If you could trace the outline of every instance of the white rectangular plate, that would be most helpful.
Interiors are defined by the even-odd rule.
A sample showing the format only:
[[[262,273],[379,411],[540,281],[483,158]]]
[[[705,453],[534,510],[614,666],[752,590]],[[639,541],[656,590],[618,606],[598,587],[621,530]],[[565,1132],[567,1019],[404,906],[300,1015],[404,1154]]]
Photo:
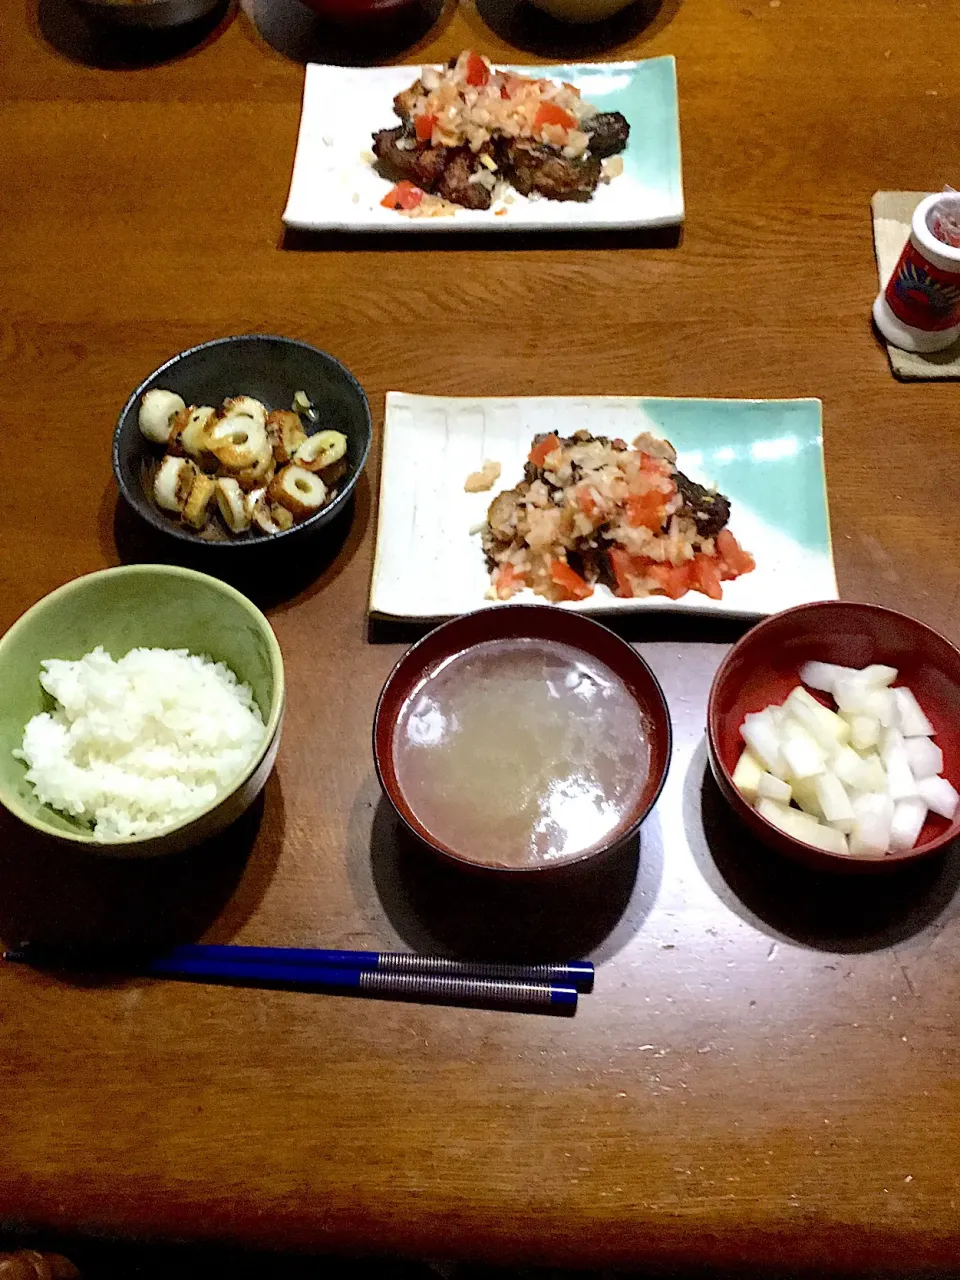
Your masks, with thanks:
[[[675,62],[670,56],[636,62],[512,68],[574,83],[586,99],[604,110],[621,110],[631,125],[631,137],[624,154],[624,172],[609,184],[602,184],[588,202],[529,200],[512,191],[510,204],[497,203],[487,211],[458,210],[454,216],[412,219],[380,205],[392,185],[373,168],[372,133],[398,124],[392,108],[393,97],[419,77],[419,66],[357,68],[309,64],[306,69],[300,129],[284,224],[299,229],[420,233],[488,230],[615,229],[665,226],[683,221],[683,206]]]
[[[677,449],[679,469],[702,483],[715,483],[731,500],[730,530],[757,561],[755,571],[723,584],[723,599],[716,602],[693,590],[676,602],[659,595],[638,600],[618,598],[601,585],[588,600],[560,606],[591,614],[646,610],[758,617],[809,601],[838,598],[832,555],[823,463],[820,401],[749,401],[612,397],[442,398],[392,392],[387,395],[376,550],[369,611],[379,617],[433,620],[459,615],[496,603],[484,598],[489,582],[479,536],[470,530],[483,522],[494,495],[519,483],[534,434],[547,430],[566,437],[578,429],[630,441],[643,429],[669,438]],[[465,493],[464,481],[486,458],[502,463],[501,478],[489,493]],[[512,599],[534,602],[537,598],[527,589]]]

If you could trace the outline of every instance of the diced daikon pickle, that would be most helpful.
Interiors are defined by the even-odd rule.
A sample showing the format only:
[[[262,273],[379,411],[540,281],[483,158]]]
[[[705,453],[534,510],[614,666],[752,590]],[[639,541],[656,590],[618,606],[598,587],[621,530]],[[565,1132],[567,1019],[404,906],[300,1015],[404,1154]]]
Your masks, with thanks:
[[[889,848],[890,834],[894,811],[894,803],[887,794],[869,793],[854,797],[852,804],[856,820],[853,828],[849,835],[849,847],[852,855],[882,857]]]
[[[918,781],[928,777],[939,775],[943,769],[943,752],[929,737],[912,737],[904,740],[904,746],[914,778]]]
[[[840,710],[858,713],[868,713],[867,701],[872,688],[857,675],[838,679],[835,684],[834,697]]]
[[[929,808],[944,818],[950,819],[954,817],[960,797],[957,791],[947,779],[942,777],[925,778],[917,783],[917,790],[921,799],[926,803]]]
[[[875,717],[883,728],[898,727],[900,718],[898,705],[892,691],[886,687],[870,689],[866,698],[866,714]]]
[[[872,782],[874,775],[873,770],[859,754],[848,746],[840,749],[833,758],[831,767],[844,786],[854,790],[865,791],[874,789]]]
[[[833,827],[818,824],[815,828],[807,828],[802,838],[807,842],[827,851],[843,855],[849,855],[849,849],[847,837],[843,832]]]
[[[900,685],[892,691],[898,707],[900,716],[900,729],[904,737],[931,736],[936,732],[910,689]]]
[[[894,801],[913,797],[918,794],[917,785],[911,770],[902,735],[897,729],[885,729],[881,739],[881,756],[887,775],[887,791]]]
[[[879,792],[885,792],[888,784],[887,775],[879,755],[873,752],[863,758],[865,786],[859,789],[864,791]]]
[[[825,752],[811,735],[802,732],[781,741],[781,754],[786,766],[786,776],[790,778],[802,779],[824,772],[826,756]]]
[[[892,684],[899,674],[897,669],[886,665],[878,664],[872,664],[860,670],[859,677],[868,685],[876,687],[886,687]]]
[[[850,727],[841,717],[821,704],[806,690],[799,685],[790,694],[785,705],[791,715],[809,731],[826,750],[831,751],[836,744],[850,741]]]
[[[785,805],[789,805],[792,795],[791,785],[767,772],[761,772],[756,787],[756,794],[760,797],[765,797]]]
[[[733,783],[741,794],[752,802],[756,797],[758,780],[764,771],[762,765],[752,753],[748,747],[741,754],[732,776]]]
[[[850,799],[838,777],[832,773],[828,772],[818,776],[816,780],[817,796],[827,823],[845,832],[851,830],[855,822],[855,816]]]
[[[779,829],[788,832],[793,821],[793,815],[798,812],[767,797],[759,797],[756,806],[756,812]]]
[[[786,768],[781,752],[779,732],[771,717],[764,712],[747,714],[740,731],[744,740],[755,756],[765,767],[768,771],[779,777],[785,776]]]
[[[914,848],[927,815],[927,805],[920,797],[901,800],[896,803],[891,826],[889,844],[891,851],[902,851]]]
[[[797,780],[792,783],[793,800],[807,814],[819,820],[823,818],[823,812],[817,795],[815,778]]]
[[[778,828],[798,840],[809,840],[809,835],[817,830],[821,825],[816,819],[796,809],[781,804],[762,796],[757,802],[756,811]]]
[[[895,804],[886,792],[870,792],[854,797],[851,802],[855,815],[859,818],[866,815],[877,816],[889,826],[892,820]]]
[[[847,713],[851,715],[850,721],[851,733],[851,745],[859,751],[865,751],[877,745],[879,741],[881,728],[879,720],[872,716],[862,713]]]
[[[837,678],[855,674],[855,669],[830,663],[811,661],[804,664],[800,669],[799,675],[804,684],[812,688],[832,694],[834,685]]]

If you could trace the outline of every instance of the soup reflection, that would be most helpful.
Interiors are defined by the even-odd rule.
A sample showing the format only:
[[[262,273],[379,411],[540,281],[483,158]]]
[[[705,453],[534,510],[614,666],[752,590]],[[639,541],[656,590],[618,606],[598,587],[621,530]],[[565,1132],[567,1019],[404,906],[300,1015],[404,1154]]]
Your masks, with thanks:
[[[566,860],[596,846],[629,821],[649,771],[649,747],[642,714],[624,682],[602,662],[572,647],[540,638],[479,643],[444,662],[427,675],[402,707],[394,740],[394,762],[398,783],[417,819],[441,843],[475,861],[504,866],[527,866]]]

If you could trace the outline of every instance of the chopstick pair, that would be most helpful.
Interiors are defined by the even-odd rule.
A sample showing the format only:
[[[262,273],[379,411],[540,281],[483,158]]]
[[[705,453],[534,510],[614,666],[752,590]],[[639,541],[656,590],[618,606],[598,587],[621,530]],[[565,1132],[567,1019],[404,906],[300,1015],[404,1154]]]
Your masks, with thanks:
[[[141,976],[271,986],[301,990],[364,994],[438,1003],[488,1005],[493,1007],[571,1014],[576,1010],[579,994],[593,989],[594,967],[589,961],[528,965],[462,961],[441,957],[402,953],[296,948],[279,948],[192,943],[130,965],[122,966]],[[4,954],[5,961],[52,968],[90,963],[90,954],[54,950],[26,942]],[[117,956],[96,958],[100,967],[117,964]]]

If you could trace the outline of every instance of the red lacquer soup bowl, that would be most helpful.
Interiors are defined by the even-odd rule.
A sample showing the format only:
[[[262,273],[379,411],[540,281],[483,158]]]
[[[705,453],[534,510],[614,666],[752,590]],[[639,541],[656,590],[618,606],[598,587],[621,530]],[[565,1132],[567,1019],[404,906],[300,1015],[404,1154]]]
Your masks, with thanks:
[[[671,753],[672,735],[668,711],[660,685],[647,664],[633,648],[605,627],[585,617],[552,606],[504,605],[480,610],[440,626],[406,652],[392,672],[381,693],[374,722],[373,743],[376,768],[384,791],[402,822],[426,847],[463,867],[494,874],[527,875],[558,871],[602,856],[634,835],[657,799],[666,776]],[[433,831],[423,805],[411,800],[398,776],[395,746],[399,738],[398,726],[410,698],[440,669],[457,670],[449,661],[486,642],[509,642],[529,640],[559,643],[584,659],[599,663],[619,679],[640,715],[630,713],[632,722],[643,726],[635,741],[622,741],[622,751],[628,770],[643,737],[650,757],[645,777],[619,815],[615,825],[593,843],[543,860],[531,860],[517,864],[494,858],[481,849],[485,832],[478,830],[474,843],[461,839],[456,847]],[[502,732],[511,734],[510,715],[508,708]]]
[[[898,668],[897,684],[909,686],[933,725],[944,757],[943,773],[956,787],[960,781],[960,652],[941,635],[909,616],[879,606],[842,601],[824,601],[784,611],[756,625],[732,648],[715,675],[708,703],[708,751],[712,772],[729,805],[755,836],[770,847],[817,870],[849,872],[884,872],[937,853],[960,834],[960,811],[951,822],[930,812],[914,848],[879,858],[830,853],[793,838],[761,817],[735,788],[731,776],[744,745],[739,732],[746,714],[782,701],[799,682],[799,667],[812,660],[860,668],[876,662]],[[813,693],[827,705],[833,706],[827,695]]]

